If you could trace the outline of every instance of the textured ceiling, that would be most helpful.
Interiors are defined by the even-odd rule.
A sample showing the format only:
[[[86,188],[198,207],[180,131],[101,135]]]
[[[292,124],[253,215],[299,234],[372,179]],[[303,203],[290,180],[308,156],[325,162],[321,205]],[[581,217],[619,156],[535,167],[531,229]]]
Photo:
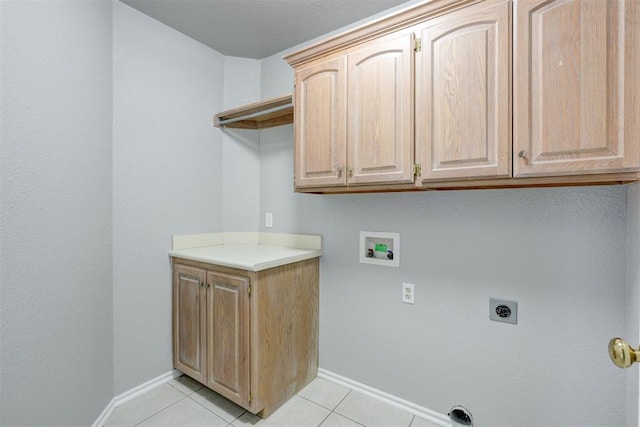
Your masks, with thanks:
[[[120,0],[125,3],[227,56],[233,56],[260,59],[267,57],[405,2],[407,0]]]

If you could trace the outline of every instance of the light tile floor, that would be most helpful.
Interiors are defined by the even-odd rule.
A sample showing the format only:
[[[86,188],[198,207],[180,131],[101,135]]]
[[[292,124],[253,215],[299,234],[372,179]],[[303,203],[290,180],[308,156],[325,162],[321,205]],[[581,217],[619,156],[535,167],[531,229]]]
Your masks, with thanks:
[[[326,380],[317,378],[268,418],[264,420],[252,414],[186,376],[182,376],[152,390],[116,408],[105,422],[104,427],[163,426],[207,426],[234,427],[249,426],[272,427],[362,427],[438,427],[433,423],[416,417],[412,414]]]

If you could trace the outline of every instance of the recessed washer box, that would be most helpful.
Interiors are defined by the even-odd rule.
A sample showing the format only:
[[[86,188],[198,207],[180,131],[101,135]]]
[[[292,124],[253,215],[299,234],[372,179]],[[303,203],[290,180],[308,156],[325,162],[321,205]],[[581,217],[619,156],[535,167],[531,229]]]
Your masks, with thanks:
[[[387,232],[361,231],[360,236],[359,255],[360,263],[364,263],[388,266],[393,267],[399,267],[400,254],[399,245],[400,233]]]

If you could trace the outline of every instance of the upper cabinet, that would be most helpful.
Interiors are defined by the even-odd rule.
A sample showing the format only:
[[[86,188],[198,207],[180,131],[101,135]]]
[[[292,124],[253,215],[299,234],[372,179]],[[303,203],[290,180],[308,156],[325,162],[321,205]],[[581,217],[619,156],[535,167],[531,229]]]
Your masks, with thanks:
[[[312,63],[299,68],[295,73],[296,84],[295,99],[296,113],[294,117],[294,132],[295,144],[294,155],[296,186],[300,188],[307,187],[321,187],[346,185],[346,104],[346,57],[339,57]]]
[[[565,174],[634,171],[640,166],[638,121],[640,117],[638,78],[640,52],[639,13],[640,4],[637,0],[625,1],[536,0],[516,2],[516,23],[514,86],[515,98],[514,110],[515,150],[519,155],[515,160],[515,176],[531,176]]]
[[[416,148],[421,165],[421,180],[469,178],[478,177],[511,177],[511,98],[510,3],[506,1],[480,3],[430,21],[424,28],[420,28],[421,51],[417,53],[416,89]]]
[[[402,182],[409,183],[413,182],[413,83],[412,79],[413,61],[413,42],[411,33],[401,37],[388,40],[376,40],[348,53],[310,63],[296,70],[295,161],[296,187],[341,186]]]
[[[617,1],[543,0],[520,0],[515,3],[514,78],[514,150],[518,156],[514,161],[515,176],[532,176],[634,171],[640,167],[640,106],[639,76],[640,64],[640,2],[636,0]]]
[[[290,54],[285,58],[295,70],[295,181],[296,191],[321,192],[467,188],[631,182],[640,180],[640,81],[635,74],[640,68],[640,0],[432,0],[409,8]]]
[[[378,40],[365,44],[347,55],[347,83],[348,89],[347,102],[347,184],[409,183],[413,182],[413,35],[407,34],[396,38]]]

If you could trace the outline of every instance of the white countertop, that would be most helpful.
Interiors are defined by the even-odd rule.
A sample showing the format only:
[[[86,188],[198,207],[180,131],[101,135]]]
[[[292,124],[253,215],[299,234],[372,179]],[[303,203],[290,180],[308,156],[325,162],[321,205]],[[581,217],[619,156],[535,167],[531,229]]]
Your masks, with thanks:
[[[170,256],[184,259],[251,271],[259,271],[321,256],[321,236],[266,233],[212,233],[208,234],[181,236],[174,236],[172,240],[172,249],[169,253]]]

